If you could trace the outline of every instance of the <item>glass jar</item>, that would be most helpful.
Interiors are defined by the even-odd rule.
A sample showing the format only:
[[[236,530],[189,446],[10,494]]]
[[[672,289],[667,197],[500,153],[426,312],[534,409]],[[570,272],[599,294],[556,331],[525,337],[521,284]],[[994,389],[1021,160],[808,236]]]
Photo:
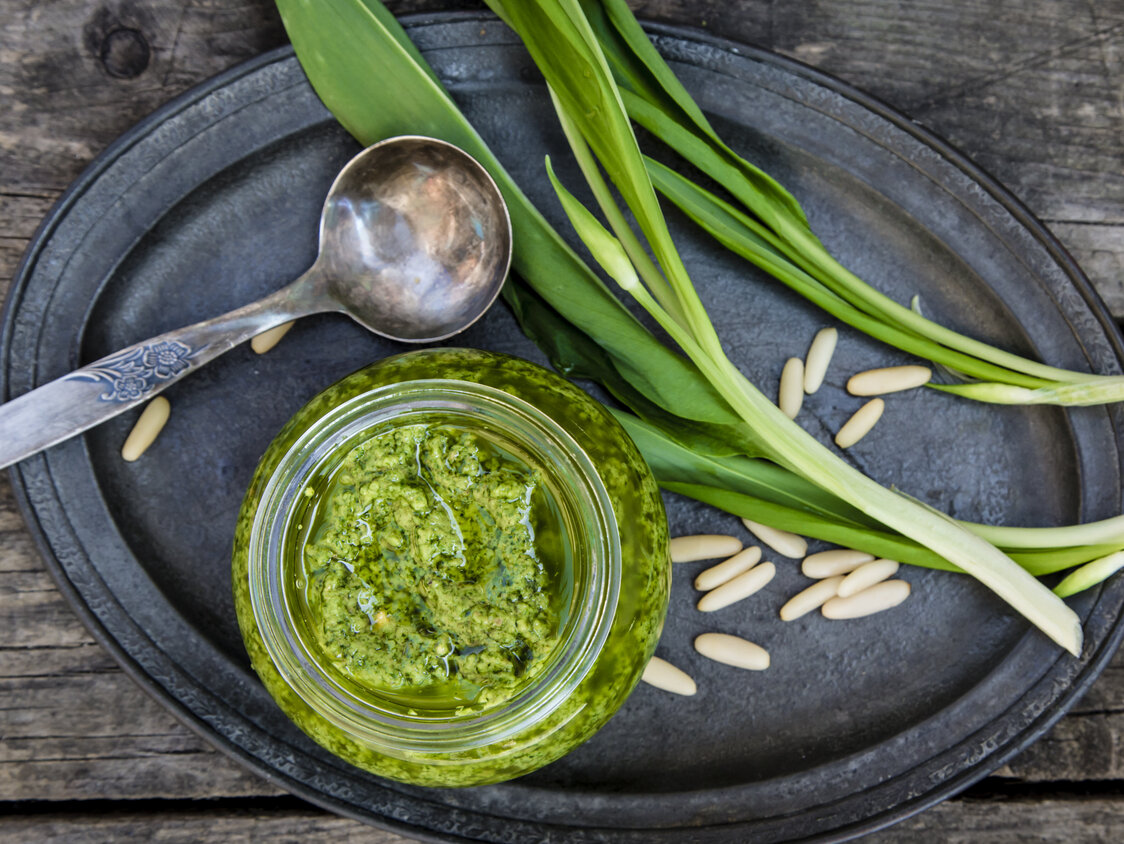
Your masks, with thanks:
[[[467,786],[502,781],[549,764],[589,738],[615,713],[637,682],[659,639],[671,586],[666,519],[656,483],[631,440],[604,407],[564,379],[528,361],[474,350],[430,349],[389,358],[350,375],[315,397],[292,418],[264,454],[246,495],[236,527],[232,572],[238,620],[253,667],[279,706],[308,735],[336,755],[375,774],[418,785]],[[304,489],[382,426],[424,420],[447,422],[496,438],[549,476],[566,540],[564,579],[570,587],[557,642],[535,673],[509,697],[481,709],[427,711],[359,691],[339,674],[302,629],[294,595],[300,583],[301,508]]]

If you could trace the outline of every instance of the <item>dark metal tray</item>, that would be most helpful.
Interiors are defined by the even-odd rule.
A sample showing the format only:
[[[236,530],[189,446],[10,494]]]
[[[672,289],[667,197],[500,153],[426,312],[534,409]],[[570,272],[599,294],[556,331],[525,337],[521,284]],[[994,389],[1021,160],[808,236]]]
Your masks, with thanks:
[[[173,414],[159,441],[137,464],[124,464],[117,455],[133,417],[122,417],[21,464],[11,474],[28,523],[65,596],[134,678],[214,744],[272,781],[324,807],[411,835],[441,841],[563,842],[758,841],[846,837],[890,823],[954,793],[1003,763],[1047,729],[1094,679],[1120,640],[1124,582],[1118,579],[1072,602],[1085,619],[1086,649],[1082,659],[1066,657],[967,577],[910,569],[913,596],[893,613],[834,624],[814,615],[783,625],[776,609],[805,583],[790,561],[761,595],[714,615],[696,614],[690,581],[699,566],[679,566],[660,653],[696,675],[701,692],[687,700],[641,686],[603,732],[561,762],[510,784],[459,791],[412,788],[378,780],[333,758],[304,737],[275,707],[248,667],[235,623],[229,579],[229,552],[236,511],[257,459],[281,424],[315,392],[359,366],[401,349],[338,317],[308,318],[264,358],[239,348],[169,391]],[[319,206],[336,169],[357,149],[316,99],[291,52],[282,49],[240,66],[169,104],[116,142],[79,179],[43,224],[19,270],[4,317],[0,364],[4,396],[17,395],[126,344],[249,302],[299,273],[314,257]],[[1050,234],[1007,192],[942,142],[868,96],[786,58],[680,30],[653,28],[660,48],[734,146],[781,178],[805,204],[817,232],[844,262],[903,302],[918,293],[928,315],[1059,365],[1119,373],[1122,339],[1083,275]],[[848,454],[862,469],[959,517],[999,523],[1055,524],[1121,513],[1120,409],[995,408],[919,390],[892,398],[877,431]],[[409,20],[409,31],[488,141],[548,216],[561,223],[541,168],[543,153],[568,161],[538,77],[510,33],[484,15],[447,15]],[[765,391],[774,390],[784,357],[801,354],[825,317],[672,217],[683,251],[733,358]],[[807,401],[800,421],[825,440],[860,403],[841,388],[848,373],[905,357],[845,329],[826,387]],[[769,648],[774,667],[759,675],[704,662],[690,644],[705,629],[741,634]],[[542,358],[500,305],[455,343]],[[740,530],[733,518],[669,496],[672,532]]]

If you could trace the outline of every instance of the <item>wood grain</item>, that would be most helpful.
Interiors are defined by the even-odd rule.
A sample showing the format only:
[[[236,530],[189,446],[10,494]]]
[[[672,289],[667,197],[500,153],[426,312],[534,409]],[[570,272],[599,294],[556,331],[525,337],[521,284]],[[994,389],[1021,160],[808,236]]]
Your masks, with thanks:
[[[53,800],[202,798],[273,795],[281,792],[215,751],[208,743],[182,725],[123,673],[106,651],[95,643],[61,596],[39,560],[17,514],[10,485],[5,477],[0,482],[0,630],[4,630],[0,657],[0,801],[39,800],[47,793]]]
[[[1124,0],[974,0],[805,0],[652,0],[632,3],[644,17],[686,24],[787,53],[866,89],[943,135],[996,175],[1046,221],[1081,263],[1119,319],[1124,311]],[[402,840],[291,802],[270,809],[232,808],[225,801],[284,800],[276,789],[213,750],[137,688],[81,626],[49,579],[22,524],[6,479],[0,479],[0,800],[17,811],[0,820],[0,841],[156,839],[168,841],[335,840],[396,844]],[[0,0],[0,295],[5,294],[20,257],[44,214],[93,157],[142,116],[198,82],[286,40],[271,0]],[[1015,842],[1033,838],[1045,841],[1118,841],[1124,824],[1124,799],[1104,785],[1124,783],[1124,656],[1119,655],[1085,699],[1050,734],[980,788],[871,839],[882,842]],[[446,0],[401,0],[386,4],[397,13],[479,5]],[[1102,789],[1095,797],[1050,798],[1080,782]],[[147,800],[143,812],[113,802]],[[58,801],[63,812],[42,811],[42,801]]]
[[[966,799],[941,804],[886,831],[864,838],[870,844],[1024,844],[1032,841],[1038,844],[1067,844],[1078,841],[1093,844],[1118,844],[1124,824],[1124,801],[1113,797],[1076,797],[1069,799],[1016,798]]]
[[[151,812],[120,811],[109,814],[77,812],[9,816],[0,821],[0,844],[64,841],[74,844],[91,844],[109,841],[159,841],[165,844],[280,842],[332,841],[336,844],[406,844],[409,839],[313,809],[269,809]],[[1124,823],[1124,801],[1101,797],[1075,797],[1068,799],[971,799],[947,802],[890,829],[865,838],[869,844],[1026,844],[1029,840],[1042,844],[1070,844],[1075,841],[1118,844]]]
[[[109,815],[85,814],[13,816],[0,821],[0,844],[25,844],[29,842],[65,841],[74,844],[98,844],[109,841],[158,841],[162,844],[193,844],[207,842],[238,844],[267,841],[277,844],[302,844],[309,841],[331,841],[335,844],[407,844],[410,839],[312,809],[282,809],[278,810],[261,810],[192,812],[188,811],[143,813],[126,811]]]
[[[1087,695],[1045,737],[1022,753],[1009,767],[1009,775],[1022,782],[1081,781],[1124,781],[1124,650],[1120,650]]]

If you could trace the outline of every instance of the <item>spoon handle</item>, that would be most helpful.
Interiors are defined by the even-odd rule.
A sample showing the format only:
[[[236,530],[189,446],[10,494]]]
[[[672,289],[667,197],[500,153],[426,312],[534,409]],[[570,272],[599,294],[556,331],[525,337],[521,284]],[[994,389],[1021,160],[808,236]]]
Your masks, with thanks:
[[[313,311],[302,283],[306,276],[265,298],[221,316],[156,336],[107,356],[0,405],[0,469],[84,431],[147,400],[201,366],[260,332]]]

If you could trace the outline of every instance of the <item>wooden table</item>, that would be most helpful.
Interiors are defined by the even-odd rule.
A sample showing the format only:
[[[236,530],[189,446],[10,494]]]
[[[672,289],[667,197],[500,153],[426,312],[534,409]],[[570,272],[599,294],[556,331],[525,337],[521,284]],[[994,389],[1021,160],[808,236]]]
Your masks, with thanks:
[[[1076,256],[1118,318],[1124,316],[1124,0],[804,0],[652,0],[635,4],[642,17],[697,26],[794,56],[874,93],[952,141],[1018,194]],[[401,838],[339,819],[280,792],[209,747],[137,688],[85,631],[55,588],[33,548],[6,478],[0,480],[0,819],[0,842],[117,840],[257,840],[402,842]],[[121,132],[171,97],[232,65],[285,42],[285,34],[270,0],[0,0],[0,294],[4,293],[36,225],[72,179]],[[877,836],[874,841],[1121,841],[1124,832],[1124,657],[1118,657],[1075,710],[1015,762],[959,797]],[[386,4],[397,13],[464,6],[439,0],[400,0]]]

